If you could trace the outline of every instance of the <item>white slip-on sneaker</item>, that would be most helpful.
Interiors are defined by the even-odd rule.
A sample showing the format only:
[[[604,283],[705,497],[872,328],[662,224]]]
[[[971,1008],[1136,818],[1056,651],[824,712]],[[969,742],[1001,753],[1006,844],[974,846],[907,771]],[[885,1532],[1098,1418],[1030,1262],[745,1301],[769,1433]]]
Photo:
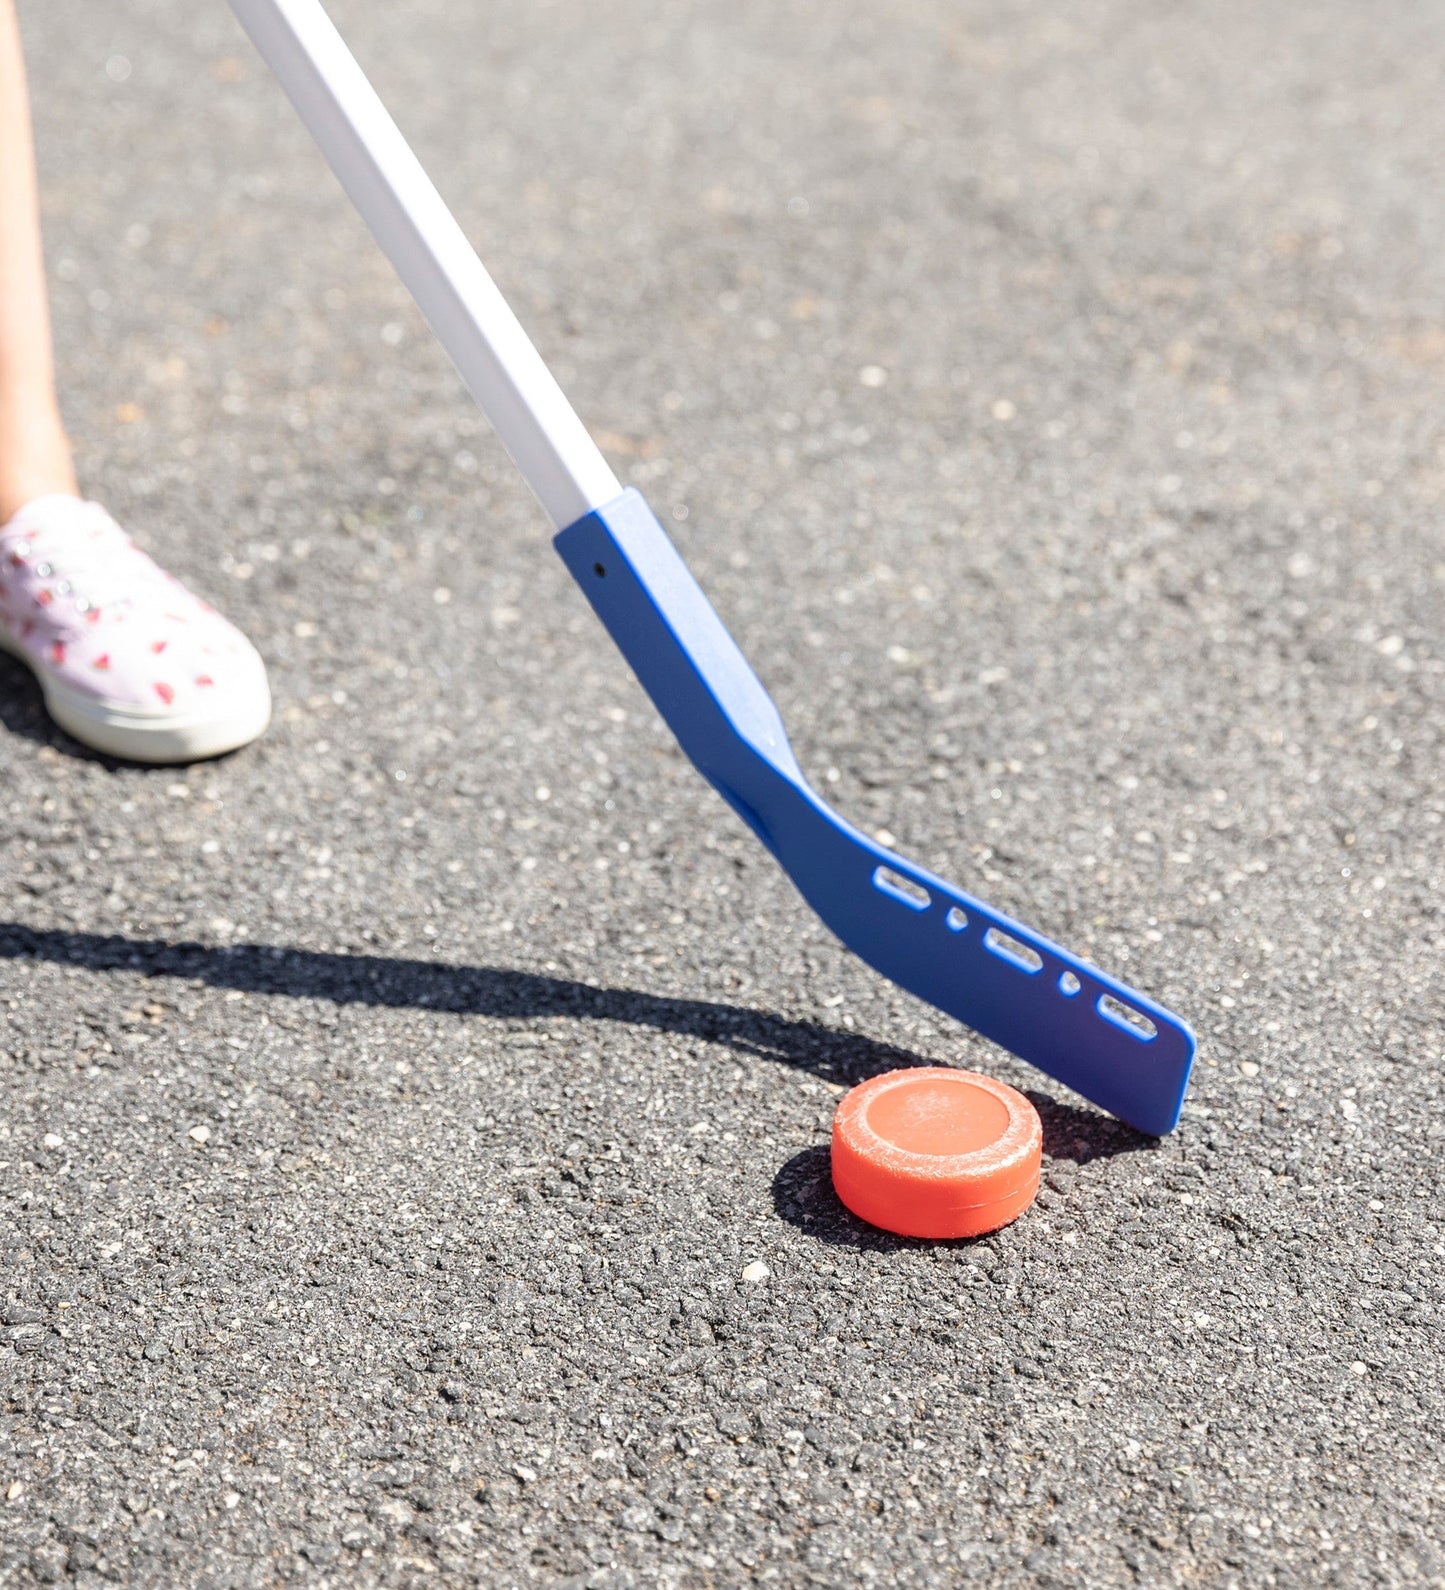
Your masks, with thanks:
[[[259,736],[269,723],[271,703],[264,663],[248,639],[141,551],[100,505],[57,493],[34,500],[0,528],[0,644],[36,673],[50,715],[75,739],[110,756],[148,763],[185,763],[235,750]]]

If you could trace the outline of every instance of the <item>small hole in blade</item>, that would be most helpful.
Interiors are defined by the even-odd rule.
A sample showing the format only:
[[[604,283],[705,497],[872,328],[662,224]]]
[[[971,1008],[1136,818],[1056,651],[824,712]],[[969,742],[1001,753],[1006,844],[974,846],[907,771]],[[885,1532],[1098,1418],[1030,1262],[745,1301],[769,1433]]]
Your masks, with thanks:
[[[595,574],[599,577],[605,577],[606,571],[605,566],[600,562],[595,562],[593,566]]]
[[[927,890],[912,880],[887,867],[879,866],[874,870],[873,881],[875,887],[916,911],[924,911],[932,904],[931,897]]]
[[[1060,976],[1058,985],[1060,992],[1066,996],[1072,998],[1080,992],[1082,986],[1079,978],[1071,971],[1066,971]]]
[[[950,931],[956,933],[961,932],[968,926],[968,918],[965,912],[960,908],[955,906],[949,909],[945,918],[945,924]]]
[[[1043,964],[1042,957],[1031,947],[996,928],[990,928],[985,936],[985,944],[993,952],[1029,974],[1034,974],[1041,970]]]
[[[1099,1014],[1135,1038],[1146,1042],[1155,1039],[1158,1030],[1154,1022],[1142,1013],[1111,995],[1103,994],[1096,1003]]]

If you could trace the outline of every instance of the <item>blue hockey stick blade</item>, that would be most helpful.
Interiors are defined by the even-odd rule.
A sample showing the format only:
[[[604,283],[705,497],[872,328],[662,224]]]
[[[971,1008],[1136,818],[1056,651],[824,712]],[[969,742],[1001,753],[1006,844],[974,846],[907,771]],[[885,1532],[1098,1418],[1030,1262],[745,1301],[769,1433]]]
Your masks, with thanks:
[[[1162,1136],[1177,1125],[1195,1051],[1195,1036],[1178,1017],[1031,930],[883,847],[845,822],[811,789],[798,767],[778,711],[640,493],[632,489],[557,535],[557,550],[692,762],[767,847],[810,905],[843,944],[896,984],[945,1011],[1142,1132]]]

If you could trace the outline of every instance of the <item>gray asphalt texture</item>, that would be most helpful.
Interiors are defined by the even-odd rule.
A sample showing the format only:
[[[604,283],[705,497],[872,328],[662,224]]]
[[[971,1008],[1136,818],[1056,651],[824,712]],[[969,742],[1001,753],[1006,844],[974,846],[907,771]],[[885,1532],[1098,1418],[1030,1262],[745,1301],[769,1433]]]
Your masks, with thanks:
[[[92,759],[49,726],[27,673],[0,664],[0,1303],[0,1585],[1442,1585],[1442,723],[1445,719],[1445,6],[1026,0],[959,6],[819,0],[336,3],[337,19],[622,476],[645,489],[780,704],[804,766],[852,820],[1180,1010],[1200,1031],[1201,1057],[1179,1132],[1146,1140],[880,980],[839,948],[674,746],[550,549],[541,516],[220,0],[47,0],[26,12],[65,403],[87,482],[154,552],[246,626],[271,664],[278,719],[263,743],[217,764],[154,772]],[[827,1180],[829,1115],[844,1087],[914,1062],[974,1065],[1031,1091],[1046,1125],[1045,1190],[1017,1225],[976,1244],[895,1241],[849,1218]]]

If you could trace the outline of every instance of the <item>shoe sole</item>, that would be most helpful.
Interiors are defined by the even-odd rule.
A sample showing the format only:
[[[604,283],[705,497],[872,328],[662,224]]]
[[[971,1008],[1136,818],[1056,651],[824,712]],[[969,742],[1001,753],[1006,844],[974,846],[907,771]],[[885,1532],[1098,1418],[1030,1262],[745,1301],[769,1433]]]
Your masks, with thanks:
[[[192,762],[227,754],[257,739],[271,721],[271,697],[264,676],[251,698],[224,716],[179,716],[121,707],[85,695],[48,676],[0,630],[0,648],[28,667],[40,685],[47,710],[54,721],[82,745],[119,759],[157,765]]]

